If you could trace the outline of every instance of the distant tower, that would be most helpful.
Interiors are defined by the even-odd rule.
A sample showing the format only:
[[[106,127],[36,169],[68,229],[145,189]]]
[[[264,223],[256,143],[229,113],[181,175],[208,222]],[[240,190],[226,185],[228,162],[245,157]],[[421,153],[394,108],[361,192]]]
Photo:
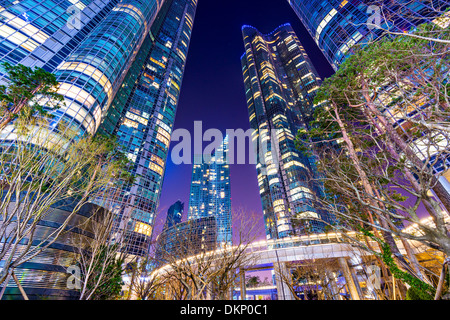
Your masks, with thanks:
[[[182,216],[184,209],[184,203],[179,200],[172,204],[169,208],[167,214],[166,221],[163,229],[167,229],[181,222]]]
[[[314,98],[321,84],[321,80],[291,26],[287,23],[267,35],[261,34],[257,29],[246,25],[242,29],[245,47],[245,53],[241,59],[250,125],[255,132],[253,137],[256,153],[258,180],[263,209],[267,239],[276,239],[311,232],[323,232],[325,224],[317,219],[332,221],[330,215],[315,208],[314,199],[322,194],[322,189],[317,180],[318,176],[314,159],[299,152],[295,145],[295,137],[299,129],[308,129],[315,109]]]
[[[188,220],[214,216],[217,224],[217,245],[232,244],[232,228],[231,205],[230,182],[230,175],[229,166],[226,161],[228,150],[228,136],[226,136],[220,147],[217,148],[214,155],[210,161],[205,161],[200,164],[194,163],[192,177],[189,202]]]

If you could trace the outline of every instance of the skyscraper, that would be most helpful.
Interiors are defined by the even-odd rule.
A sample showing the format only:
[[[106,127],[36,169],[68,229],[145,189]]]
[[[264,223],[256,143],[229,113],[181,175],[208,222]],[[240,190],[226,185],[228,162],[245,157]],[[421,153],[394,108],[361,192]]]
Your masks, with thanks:
[[[59,84],[58,93],[64,96],[65,106],[52,112],[54,116],[48,130],[56,134],[62,129],[57,126],[62,119],[67,125],[61,130],[74,130],[81,134],[87,133],[95,134],[113,98],[122,84],[123,79],[140,49],[144,40],[150,29],[162,3],[157,0],[144,1],[130,0],[115,3],[113,7],[104,10],[105,16],[95,18],[95,12],[92,8],[100,9],[91,1],[79,2],[73,7],[71,1],[64,1],[55,6],[52,1],[45,2],[25,1],[7,8],[2,13],[7,16],[2,28],[7,31],[4,35],[7,41],[2,41],[2,46],[6,46],[12,41],[17,43],[15,50],[26,48],[30,51],[25,60],[16,62],[25,62],[30,66],[41,66],[43,62],[33,63],[33,58],[47,56],[50,60],[46,61],[50,70],[55,73]],[[89,19],[84,16],[90,17],[95,23],[90,31],[84,35],[81,31]],[[67,43],[75,39],[73,49],[62,47]],[[53,18],[57,19],[51,27],[45,26]],[[12,60],[16,57],[12,51],[7,54]],[[14,126],[8,126],[4,131],[8,133]],[[107,1],[108,4],[115,1]]]
[[[123,82],[120,89],[103,119],[99,132],[116,135],[123,150],[133,165],[131,174],[136,178],[134,183],[124,186],[120,192],[119,199],[114,200],[115,211],[127,222],[122,227],[129,231],[129,252],[141,256],[147,253],[160,196],[171,135],[176,112],[196,9],[197,0],[166,0],[152,26],[135,61]]]
[[[43,1],[26,0],[22,1],[2,1],[0,8],[0,59],[13,65],[22,64],[29,67],[40,67],[55,74],[59,85],[58,93],[63,96],[65,105],[58,110],[50,111],[53,117],[49,123],[41,128],[41,133],[47,130],[49,137],[62,136],[60,130],[72,130],[80,136],[86,134],[95,134],[110,105],[123,82],[138,54],[163,3],[159,0],[143,1],[139,0],[61,1]],[[19,278],[23,279],[28,291],[38,295],[71,296],[77,293],[68,289],[66,281],[68,276],[65,270],[71,263],[74,250],[66,237],[61,237],[58,244],[37,255],[32,262],[21,265],[17,271]],[[42,223],[58,228],[73,206],[65,204],[60,208],[51,208]],[[0,134],[1,143],[14,143],[15,129],[12,124],[5,127]],[[71,222],[80,221],[90,212],[82,212]],[[3,83],[8,80],[1,69],[0,78]],[[35,233],[44,234],[50,232],[40,230]],[[59,126],[63,121],[68,126]],[[33,279],[45,279],[40,282]],[[45,101],[42,108],[46,109]],[[24,241],[23,246],[29,245]]]
[[[167,212],[166,223],[165,221],[164,229],[167,229],[181,222],[182,216],[184,209],[184,203],[179,200],[170,206]]]
[[[339,65],[351,52],[351,47],[356,44],[363,45],[379,37],[385,33],[382,29],[400,32],[405,32],[421,23],[429,21],[435,17],[435,9],[444,11],[450,4],[447,0],[405,0],[397,1],[375,0],[287,0],[318,46],[336,71]],[[382,28],[377,28],[377,23]]]
[[[241,60],[250,125],[254,132],[252,139],[256,150],[257,172],[266,229],[266,238],[275,239],[306,232],[322,232],[324,223],[308,218],[320,218],[326,221],[331,219],[327,213],[316,209],[313,201],[322,191],[317,180],[318,176],[314,160],[298,151],[295,145],[295,137],[299,129],[308,129],[315,106],[313,101],[321,81],[295,33],[289,24],[284,24],[266,36],[251,26],[242,26],[245,48],[245,52]]]
[[[199,161],[194,161],[190,191],[188,220],[191,220],[213,216],[216,218],[217,230],[217,245],[221,246],[232,243],[232,226],[231,203],[229,163],[227,165],[228,143],[228,136],[226,136],[221,144],[215,151],[214,156],[201,162]]]
[[[53,117],[45,129],[54,135],[60,133],[58,124],[63,121],[68,124],[65,128],[76,131],[79,135],[105,133],[116,135],[123,149],[133,164],[131,175],[136,176],[135,183],[121,188],[118,199],[104,199],[95,203],[111,209],[121,218],[131,218],[124,227],[130,240],[129,253],[142,256],[147,254],[155,215],[159,199],[172,127],[174,121],[196,8],[197,0],[101,0],[37,1],[26,0],[1,2],[0,11],[0,58],[14,65],[19,63],[31,67],[41,67],[55,74],[60,85],[58,91],[64,98],[65,106],[52,112]],[[65,287],[68,275],[65,270],[72,261],[68,259],[50,260],[45,251],[30,264],[22,267],[24,272],[17,271],[19,277],[25,274],[35,275],[44,270],[49,281],[37,285],[45,289],[38,294],[46,295],[45,286],[67,291]],[[71,246],[65,242],[47,254],[57,257],[69,257],[72,253]],[[14,125],[8,125],[0,134],[0,141],[9,143],[14,142]],[[45,223],[58,226],[64,213],[54,210]],[[0,81],[8,81],[0,69]],[[66,295],[74,295],[73,290]],[[56,291],[55,295],[63,295]]]

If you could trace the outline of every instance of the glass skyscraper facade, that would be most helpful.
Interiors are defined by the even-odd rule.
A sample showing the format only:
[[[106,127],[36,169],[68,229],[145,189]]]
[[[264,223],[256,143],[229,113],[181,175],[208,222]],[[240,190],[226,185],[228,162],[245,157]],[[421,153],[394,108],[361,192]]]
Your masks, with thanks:
[[[351,52],[351,47],[357,44],[362,46],[384,34],[382,28],[397,32],[406,32],[418,24],[429,21],[435,14],[435,9],[444,10],[449,6],[450,2],[443,0],[427,0],[417,1],[403,0],[397,1],[378,0],[287,0],[318,46],[322,51],[330,64],[336,71],[340,64]],[[374,27],[378,20],[382,29]]]
[[[92,1],[88,0],[78,1],[73,0],[59,1],[42,1],[26,0],[22,1],[0,1],[0,60],[15,64],[20,63],[32,67],[41,67],[52,73],[61,62],[65,60],[68,56],[87,36],[113,9],[120,0]]]
[[[101,9],[91,1],[54,1],[22,1],[5,8],[2,12],[5,17],[2,27],[6,31],[3,35],[6,41],[2,41],[2,46],[12,43],[16,43],[16,48],[5,55],[16,62],[31,66],[40,66],[42,62],[33,64],[32,59],[44,60],[47,55],[47,68],[55,74],[59,83],[58,93],[64,96],[65,106],[52,112],[54,116],[48,129],[54,133],[58,133],[58,124],[62,119],[68,126],[63,130],[77,130],[80,135],[86,133],[95,134],[114,96],[122,84],[123,79],[141,46],[163,2],[157,0],[143,1],[130,0],[118,2],[106,1],[102,3],[104,14],[101,18],[96,16],[93,8]],[[71,41],[76,35],[80,35],[72,50],[65,44]],[[92,30],[86,30],[86,34],[81,33],[82,27],[93,21]],[[20,52],[27,55],[20,61],[14,52]],[[5,128],[5,133],[14,129],[12,125]],[[61,60],[52,58],[58,54]],[[8,138],[14,139],[14,134]]]
[[[158,267],[167,263],[172,263],[178,259],[195,255],[204,252],[215,250],[217,247],[217,230],[216,219],[213,215],[201,218],[193,219],[178,223],[169,228],[163,230],[158,236],[156,244],[155,254],[156,266]]]
[[[139,256],[147,256],[164,174],[165,164],[183,76],[197,4],[197,0],[105,0],[31,1],[0,1],[0,59],[14,65],[21,64],[31,67],[40,67],[55,74],[59,85],[58,91],[64,98],[65,106],[51,112],[54,116],[46,129],[49,133],[58,135],[60,128],[72,129],[80,136],[87,134],[111,134],[115,136],[132,164],[131,174],[136,177],[134,183],[117,190],[113,199],[91,199],[98,205],[103,206],[117,214],[120,228],[126,230],[129,241],[128,253]],[[46,268],[56,280],[43,286],[58,282],[63,290],[68,275],[64,270],[69,266],[62,260],[50,264],[47,255],[39,255],[26,273],[33,274],[32,269]],[[13,125],[8,125],[0,134],[1,143],[12,143],[16,138]],[[65,257],[72,251],[69,244],[56,248],[52,254]],[[52,214],[52,220],[44,223],[55,224],[62,216]],[[0,69],[0,81],[7,82],[6,78]],[[69,126],[57,126],[63,122]],[[62,272],[53,272],[55,268]]]
[[[324,224],[319,218],[329,222],[331,218],[328,214],[315,208],[314,203],[315,196],[321,195],[322,190],[317,182],[318,175],[314,159],[299,152],[295,145],[295,137],[299,129],[308,129],[315,106],[313,100],[321,84],[321,80],[311,62],[298,38],[290,25],[286,24],[266,35],[251,26],[242,26],[245,48],[245,52],[241,60],[250,125],[254,132],[252,138],[255,147],[258,179],[266,230],[266,239],[276,239],[311,232],[323,232]]]
[[[184,209],[184,203],[179,200],[172,204],[169,208],[167,214],[166,221],[163,229],[167,229],[181,222],[182,216]]]
[[[192,177],[189,202],[188,220],[192,220],[214,216],[216,220],[217,228],[217,244],[219,247],[227,244],[232,245],[232,223],[231,200],[229,163],[227,165],[227,155],[229,151],[228,136],[226,136],[221,144],[215,151],[214,155],[209,159],[204,159],[200,162],[199,155],[195,155],[196,158],[193,165]]]
[[[120,190],[118,199],[114,199],[114,210],[124,221],[122,228],[128,230],[129,240],[129,252],[141,256],[147,253],[160,196],[171,135],[176,112],[197,4],[197,0],[166,0],[154,22],[133,65],[124,80],[120,89],[103,119],[99,132],[113,134],[117,139],[133,166],[131,172],[135,179],[134,183],[125,186]]]

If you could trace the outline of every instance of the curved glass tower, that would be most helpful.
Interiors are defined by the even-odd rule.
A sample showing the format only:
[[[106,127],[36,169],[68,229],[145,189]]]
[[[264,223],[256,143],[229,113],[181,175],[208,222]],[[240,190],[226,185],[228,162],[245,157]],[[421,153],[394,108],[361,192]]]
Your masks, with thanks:
[[[124,186],[115,193],[115,199],[96,199],[96,204],[103,206],[117,214],[120,227],[127,231],[129,242],[128,253],[139,256],[147,255],[161,190],[169,144],[176,112],[197,4],[197,0],[60,0],[38,1],[0,1],[0,58],[14,65],[19,63],[31,67],[41,67],[56,74],[60,86],[58,92],[64,96],[65,106],[52,112],[55,116],[47,129],[51,134],[58,133],[60,122],[65,122],[80,135],[103,133],[115,135],[123,150],[132,164],[131,174],[136,178],[134,183]],[[62,260],[46,266],[53,282],[43,282],[42,287],[51,286],[58,281],[63,287],[69,275],[64,270],[69,266]],[[0,140],[15,143],[14,125],[8,125],[0,134]],[[73,250],[69,244],[55,248],[55,255],[66,256]],[[43,264],[39,265],[35,264],[24,266],[24,270],[44,268]],[[49,224],[54,224],[63,215],[55,213]],[[7,80],[0,70],[0,82]],[[47,259],[45,255],[40,255],[38,261]]]
[[[15,64],[21,64],[32,67],[41,67],[52,73],[56,68],[87,36],[113,9],[120,0],[104,0],[100,1],[84,0],[45,1],[23,0],[21,1],[0,1],[0,60]]]
[[[147,250],[139,245],[148,243],[159,199],[171,134],[177,106],[197,4],[197,0],[152,0],[68,1],[27,1],[9,2],[0,8],[0,15],[3,19],[0,25],[0,50],[4,60],[14,64],[21,63],[31,67],[38,66],[55,73],[59,84],[58,92],[64,96],[65,106],[52,112],[55,116],[50,122],[49,137],[60,130],[59,124],[62,120],[69,126],[61,126],[65,130],[75,130],[80,135],[100,132],[116,135],[125,152],[134,165],[131,173],[137,178],[135,184],[124,187],[118,200],[108,205],[110,209],[119,212],[120,216],[133,217],[127,228],[136,231],[139,255]],[[0,134],[2,140],[15,141],[14,127],[11,123]]]
[[[56,75],[59,86],[58,93],[64,96],[65,105],[52,113],[56,116],[53,120],[49,130],[57,133],[59,129],[57,125],[62,118],[68,125],[65,129],[77,130],[80,135],[86,133],[94,134],[97,130],[101,121],[143,42],[162,4],[162,0],[126,0],[115,3],[101,20],[93,18],[96,23],[90,32],[84,36],[71,52],[67,52],[63,59],[53,71]],[[52,36],[53,40],[64,37],[67,41],[79,32],[74,31],[72,36],[61,30],[80,30],[89,20],[84,19],[83,11],[89,12],[91,5],[90,0],[85,3],[74,1],[64,1],[57,5],[52,1],[39,2],[40,8],[30,1],[19,17],[9,17],[3,28],[14,34],[6,36],[7,41],[2,42],[2,47],[21,34],[26,34],[20,47],[25,47],[32,51],[28,58],[35,56],[39,56],[38,49],[42,51],[45,46],[39,44],[37,40],[44,41],[47,34],[44,28],[39,29],[36,25],[45,23],[45,19],[58,18],[53,23],[55,32]],[[28,22],[29,16],[34,9],[41,14],[39,18]],[[11,124],[2,132],[7,134],[14,129]],[[13,5],[4,10],[5,14],[15,10]],[[18,27],[23,26],[16,32],[11,31],[10,25]],[[34,46],[26,45],[33,42]],[[14,139],[14,136],[8,137]]]
[[[178,223],[164,230],[158,235],[155,252],[156,266],[159,267],[167,263],[171,263],[175,260],[195,255],[204,252],[215,250],[217,247],[217,230],[216,219],[213,215],[201,218],[193,219]]]
[[[156,213],[158,207],[169,147],[183,76],[198,0],[166,0],[150,30],[134,63],[131,67],[100,126],[99,132],[112,134],[116,136],[123,150],[132,164],[131,174],[136,178],[133,184],[125,185],[120,191],[120,196],[109,203],[123,220],[121,228],[129,231],[129,253],[141,256],[146,255],[152,234]]]
[[[299,18],[334,69],[337,70],[338,66],[351,52],[351,47],[356,44],[364,44],[381,36],[384,31],[374,26],[378,24],[383,29],[387,29],[398,32],[405,32],[417,25],[429,21],[434,18],[433,9],[442,10],[449,6],[450,1],[440,0],[403,0],[397,1],[379,0],[287,0]]]
[[[22,64],[29,67],[40,67],[55,74],[59,83],[59,93],[64,96],[65,106],[53,112],[54,116],[47,128],[50,137],[61,128],[58,124],[63,120],[68,123],[70,128],[81,134],[95,134],[125,76],[140,50],[161,7],[163,0],[136,1],[132,0],[54,0],[42,1],[25,0],[21,1],[0,1],[0,59],[13,65]],[[66,298],[76,296],[77,292],[66,287],[68,275],[65,270],[73,261],[74,249],[68,241],[68,237],[64,235],[48,249],[17,268],[17,274],[30,294]],[[64,210],[59,207],[50,209],[35,236],[46,234],[60,225],[71,209],[68,205]],[[0,138],[3,143],[13,143],[17,137],[12,123],[0,132]],[[69,223],[84,222],[90,213],[88,209]],[[4,83],[8,80],[0,69],[0,80]],[[41,101],[44,108],[47,101]],[[34,277],[40,281],[28,280]],[[18,289],[12,287],[11,293]],[[26,240],[22,245],[27,246]]]
[[[310,232],[322,232],[325,225],[316,218],[328,221],[330,218],[326,212],[321,212],[314,207],[314,198],[322,192],[316,180],[317,176],[313,159],[301,154],[295,146],[295,137],[299,129],[308,129],[315,106],[313,101],[321,81],[302,45],[290,25],[286,23],[269,34],[263,34],[251,26],[243,26],[242,30],[246,52],[241,58],[250,125],[254,132],[252,139],[256,150],[257,171],[266,229],[267,239],[275,239]]]
[[[94,133],[100,124],[102,117],[106,112],[126,73],[142,44],[160,7],[159,0],[145,1],[128,0],[119,2],[86,38],[57,68],[55,73],[60,84],[59,93],[64,95],[66,102],[66,108],[55,112],[76,127],[81,127],[80,132]]]

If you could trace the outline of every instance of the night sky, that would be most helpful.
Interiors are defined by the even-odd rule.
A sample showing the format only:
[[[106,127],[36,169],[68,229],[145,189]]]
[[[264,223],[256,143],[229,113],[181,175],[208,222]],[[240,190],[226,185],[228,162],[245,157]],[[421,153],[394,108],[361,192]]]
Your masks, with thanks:
[[[333,71],[300,21],[286,0],[199,0],[187,60],[174,128],[183,128],[192,132],[195,121],[203,121],[203,132],[210,128],[218,128],[224,133],[226,129],[249,129],[249,124],[240,59],[245,50],[241,32],[242,25],[251,25],[263,33],[269,33],[282,24],[290,23],[298,36],[319,74],[323,78],[329,77]],[[257,181],[255,164],[237,165],[230,165],[232,205],[234,209],[244,209],[259,216],[259,238],[264,238],[264,230],[262,214],[262,208]],[[185,203],[184,222],[188,209],[192,165],[176,165],[172,163],[169,153],[155,228],[156,235],[165,220],[168,207],[179,199]],[[169,149],[172,149],[177,142],[172,142]]]

